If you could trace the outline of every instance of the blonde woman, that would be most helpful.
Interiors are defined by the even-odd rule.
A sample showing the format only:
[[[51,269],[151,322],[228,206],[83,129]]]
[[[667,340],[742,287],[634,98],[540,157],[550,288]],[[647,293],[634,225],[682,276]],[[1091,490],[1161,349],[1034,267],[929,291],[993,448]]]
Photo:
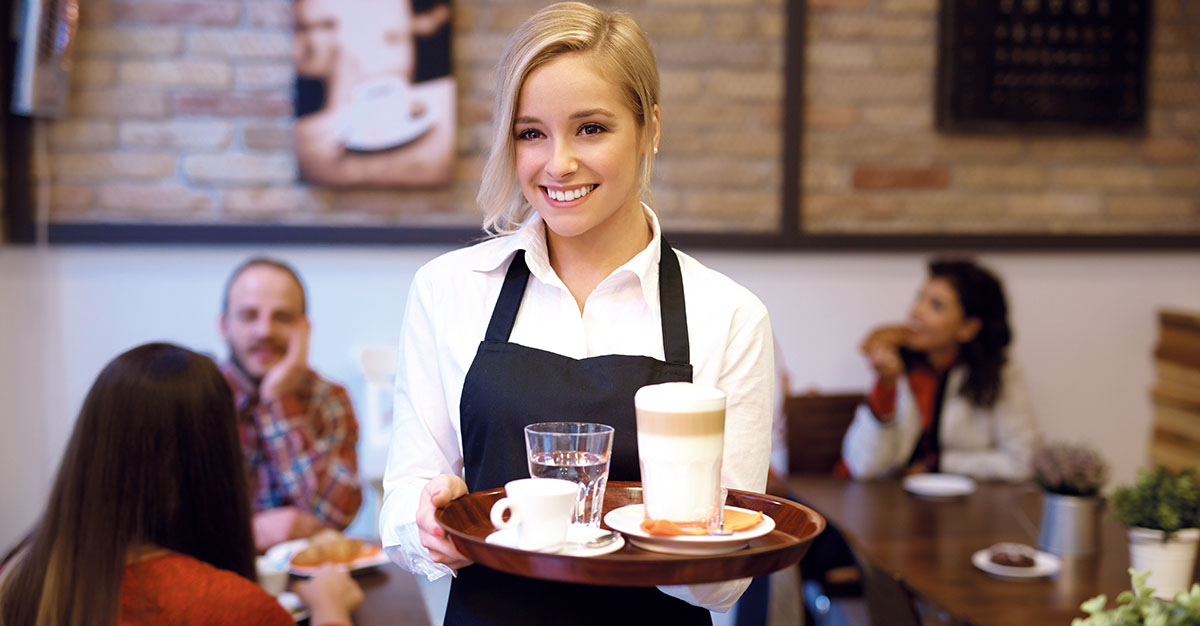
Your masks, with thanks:
[[[644,201],[660,136],[659,81],[653,53],[643,32],[627,13],[600,11],[581,3],[560,3],[537,12],[512,35],[499,64],[493,144],[478,197],[491,239],[442,256],[417,271],[403,321],[393,437],[385,479],[380,533],[391,557],[406,569],[434,578],[454,572],[446,624],[614,623],[632,618],[675,624],[709,623],[707,608],[727,611],[745,589],[747,581],[663,588],[606,588],[525,579],[475,565],[459,554],[433,516],[436,509],[469,492],[502,486],[508,480],[528,476],[522,430],[528,423],[580,419],[608,423],[616,428],[610,480],[639,480],[632,395],[641,385],[689,380],[723,389],[728,398],[723,481],[728,487],[762,491],[767,476],[773,391],[772,337],[765,307],[746,289],[667,245],[653,209]]]

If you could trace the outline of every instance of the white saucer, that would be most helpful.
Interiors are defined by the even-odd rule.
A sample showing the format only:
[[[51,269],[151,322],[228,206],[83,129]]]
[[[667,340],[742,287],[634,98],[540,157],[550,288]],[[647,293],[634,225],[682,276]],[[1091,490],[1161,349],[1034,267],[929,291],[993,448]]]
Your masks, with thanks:
[[[931,498],[950,498],[964,496],[973,492],[976,487],[975,482],[969,477],[951,474],[929,473],[911,475],[904,478],[902,484],[904,489],[916,495]]]
[[[581,545],[592,539],[609,532],[603,529],[572,524],[568,529],[566,546],[561,549],[546,550],[545,553],[565,556],[590,557],[612,553],[622,548],[625,544],[624,537],[618,536],[613,542],[597,548],[588,548]],[[484,539],[486,543],[509,548],[518,548],[517,541],[517,530],[514,526],[493,532]]]
[[[394,149],[414,141],[430,129],[436,121],[436,117],[430,108],[426,107],[422,112],[406,119],[397,118],[382,128],[378,127],[371,128],[349,125],[343,135],[344,145],[347,150],[358,152],[373,152]]]
[[[295,576],[310,577],[316,574],[319,569],[318,566],[307,567],[290,564],[292,557],[309,546],[309,539],[301,538],[280,543],[268,549],[265,554],[269,558],[282,562],[289,563],[289,573]],[[351,573],[379,566],[389,562],[388,558],[381,548],[356,559],[346,564]]]
[[[754,527],[725,536],[691,535],[668,537],[650,535],[640,527],[645,518],[644,505],[637,504],[623,507],[608,512],[604,517],[605,523],[610,527],[626,535],[630,542],[634,545],[646,550],[665,553],[695,555],[719,554],[738,550],[747,546],[750,540],[770,533],[775,527],[775,522],[770,516],[763,514],[763,521]],[[755,511],[738,507],[727,506],[726,509],[754,513]]]
[[[297,623],[309,618],[309,612],[298,595],[294,593],[285,591],[275,598],[291,615]]]
[[[1032,555],[1035,562],[1032,567],[1016,567],[1000,565],[991,561],[992,552],[990,547],[975,552],[972,556],[972,564],[979,569],[993,575],[1008,578],[1029,579],[1046,577],[1057,574],[1061,567],[1061,560],[1055,555],[1041,551],[1034,550]]]

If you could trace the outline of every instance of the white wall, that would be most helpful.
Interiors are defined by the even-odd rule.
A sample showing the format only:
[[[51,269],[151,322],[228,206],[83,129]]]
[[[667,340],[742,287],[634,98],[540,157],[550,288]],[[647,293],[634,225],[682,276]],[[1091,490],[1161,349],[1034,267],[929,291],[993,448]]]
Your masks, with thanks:
[[[220,293],[229,270],[258,249],[226,247],[57,247],[46,249],[0,249],[0,466],[0,547],[6,546],[31,523],[42,503],[82,398],[100,368],[117,353],[148,340],[169,340],[224,357],[216,326]],[[1200,311],[1200,253],[998,253],[979,256],[1006,279],[1016,334],[1015,355],[1025,366],[1038,416],[1048,439],[1092,442],[1113,461],[1116,480],[1126,481],[1144,460],[1152,411],[1146,392],[1154,375],[1150,351],[1155,341],[1155,311],[1166,304]],[[909,301],[924,276],[924,254],[700,252],[692,254],[754,290],[768,306],[794,389],[863,389],[870,381],[869,371],[856,351],[864,330],[883,321],[904,319]],[[362,390],[352,349],[365,344],[394,342],[410,279],[418,266],[447,248],[439,247],[367,248],[322,247],[318,248],[270,248],[269,253],[293,262],[307,283],[314,329],[311,356],[318,370],[346,384],[359,403]]]

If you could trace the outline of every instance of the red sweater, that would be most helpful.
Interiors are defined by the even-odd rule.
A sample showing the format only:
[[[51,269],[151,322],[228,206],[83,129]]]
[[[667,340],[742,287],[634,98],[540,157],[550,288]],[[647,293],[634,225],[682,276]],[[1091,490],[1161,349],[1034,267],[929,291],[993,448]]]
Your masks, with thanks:
[[[295,621],[281,605],[255,583],[229,571],[220,569],[188,556],[171,553],[127,565],[122,583],[118,624],[122,626],[162,625],[183,626],[295,626]]]

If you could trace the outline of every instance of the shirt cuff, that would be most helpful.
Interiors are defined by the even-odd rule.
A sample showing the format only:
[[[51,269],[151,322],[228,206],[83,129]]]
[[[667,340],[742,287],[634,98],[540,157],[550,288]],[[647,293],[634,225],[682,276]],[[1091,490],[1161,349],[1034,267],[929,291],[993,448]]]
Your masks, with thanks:
[[[897,387],[894,381],[889,383],[877,380],[867,399],[868,406],[878,421],[886,423],[891,422],[894,417]]]
[[[721,582],[691,585],[657,586],[661,592],[693,605],[713,611],[724,613],[729,611],[748,587],[753,579],[747,578]]]

